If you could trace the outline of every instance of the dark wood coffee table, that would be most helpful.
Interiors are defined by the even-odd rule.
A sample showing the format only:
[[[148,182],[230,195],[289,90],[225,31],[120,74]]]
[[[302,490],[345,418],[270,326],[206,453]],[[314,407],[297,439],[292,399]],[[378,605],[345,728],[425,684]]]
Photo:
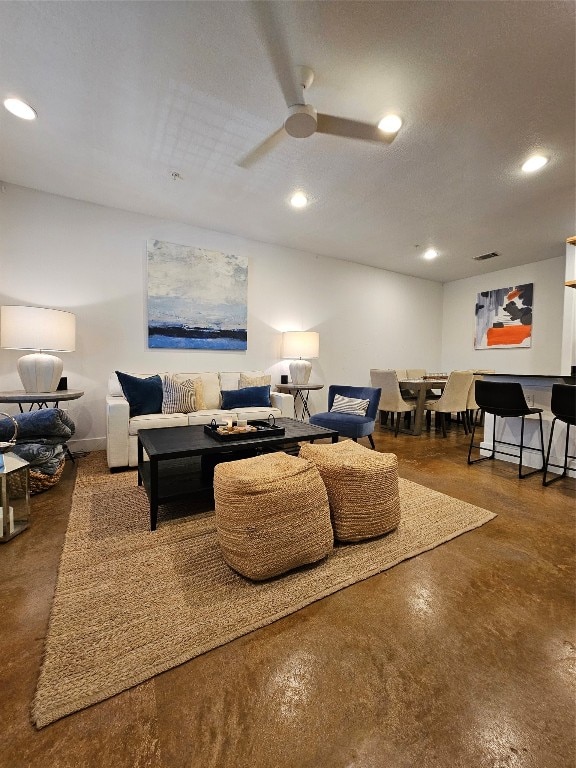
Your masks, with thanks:
[[[187,498],[196,493],[213,489],[213,466],[220,461],[238,459],[264,452],[282,449],[290,444],[306,441],[329,438],[334,442],[338,442],[338,432],[288,418],[276,419],[276,424],[284,428],[285,434],[221,442],[205,433],[204,426],[173,427],[139,430],[138,435],[138,486],[143,485],[150,501],[150,530],[156,530],[158,506],[169,501]],[[192,461],[197,457],[201,458],[200,466]],[[144,450],[150,461],[144,462]]]

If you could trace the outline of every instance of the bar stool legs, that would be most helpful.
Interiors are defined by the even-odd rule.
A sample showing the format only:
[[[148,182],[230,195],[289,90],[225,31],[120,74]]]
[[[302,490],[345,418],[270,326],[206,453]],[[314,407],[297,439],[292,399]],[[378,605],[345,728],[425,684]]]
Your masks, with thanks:
[[[539,472],[544,471],[545,465],[544,444],[543,433],[542,414],[538,412],[540,439],[540,448],[542,459],[542,466],[529,472],[522,474],[522,461],[523,441],[525,421],[525,417],[522,416],[521,436],[519,462],[519,478],[523,479]]]
[[[543,485],[548,486],[553,482],[567,476],[568,464],[568,459],[576,459],[576,456],[568,455],[570,426],[576,426],[576,386],[567,384],[554,383],[552,388],[551,409],[554,416],[551,427],[543,478]],[[547,481],[548,466],[552,466],[560,468],[561,465],[550,463],[550,456],[555,424],[558,419],[566,424],[566,435],[563,470],[562,474]]]
[[[554,417],[551,427],[546,457],[544,468],[543,486],[547,487],[553,483],[567,476],[568,463],[568,459],[573,457],[569,456],[568,452],[570,429],[570,424],[566,422],[566,434],[564,458],[563,470],[562,474],[557,475],[548,481],[547,476],[549,464],[551,448],[553,439],[554,428],[558,417]],[[550,465],[554,467],[559,465]]]
[[[474,459],[471,458],[473,448],[481,448],[481,444],[474,444],[475,431],[480,419],[484,416],[483,409],[478,409],[474,422],[468,454],[468,465],[489,459],[493,460],[496,453],[511,456],[516,456],[516,454],[496,449],[496,443],[514,445],[503,441],[496,441],[496,421],[497,415],[493,413],[492,446],[492,451],[490,455],[481,457]],[[524,446],[524,438],[525,416],[520,416],[521,420],[521,431],[518,473],[519,479],[523,479],[544,470],[546,462],[544,452],[544,447],[542,417],[541,413],[537,413],[539,420],[540,446],[540,450],[542,458],[542,466],[525,473],[522,472],[523,465],[522,461]]]

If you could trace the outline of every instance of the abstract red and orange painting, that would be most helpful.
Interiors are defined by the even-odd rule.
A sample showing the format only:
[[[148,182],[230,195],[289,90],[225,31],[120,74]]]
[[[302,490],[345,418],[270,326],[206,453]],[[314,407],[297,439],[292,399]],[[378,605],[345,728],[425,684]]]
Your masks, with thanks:
[[[531,343],[533,318],[532,314],[533,300],[533,283],[486,291],[477,294],[476,311],[475,349],[530,347]]]

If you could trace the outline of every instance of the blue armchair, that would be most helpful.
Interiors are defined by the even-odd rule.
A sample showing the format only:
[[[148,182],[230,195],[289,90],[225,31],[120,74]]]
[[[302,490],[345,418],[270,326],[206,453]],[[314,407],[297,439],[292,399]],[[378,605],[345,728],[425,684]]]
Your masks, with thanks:
[[[381,388],[347,386],[341,385],[330,385],[328,392],[328,411],[312,415],[309,420],[311,424],[337,430],[339,434],[351,438],[356,442],[358,438],[366,436],[369,440],[372,448],[375,449],[372,433],[373,433],[381,394]],[[336,394],[346,397],[370,400],[365,417],[341,412],[332,412],[331,410]]]

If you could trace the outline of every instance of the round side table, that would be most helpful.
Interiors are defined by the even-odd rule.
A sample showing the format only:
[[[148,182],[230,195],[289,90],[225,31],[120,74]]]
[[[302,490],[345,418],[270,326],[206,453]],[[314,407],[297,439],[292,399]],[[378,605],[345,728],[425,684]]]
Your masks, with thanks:
[[[0,392],[0,403],[18,404],[20,412],[24,412],[22,404],[30,404],[29,411],[33,409],[34,405],[38,405],[38,409],[45,408],[49,408],[48,403],[54,403],[54,407],[58,407],[59,401],[68,401],[77,399],[83,396],[84,392],[79,390],[63,390],[51,392],[28,393],[22,390]]]
[[[292,394],[293,392],[294,400],[294,418],[298,420],[297,409],[297,401],[300,401],[302,405],[302,410],[300,420],[304,422],[305,416],[311,417],[308,405],[308,400],[310,391],[323,389],[324,385],[322,384],[308,384],[276,384],[277,391]]]

